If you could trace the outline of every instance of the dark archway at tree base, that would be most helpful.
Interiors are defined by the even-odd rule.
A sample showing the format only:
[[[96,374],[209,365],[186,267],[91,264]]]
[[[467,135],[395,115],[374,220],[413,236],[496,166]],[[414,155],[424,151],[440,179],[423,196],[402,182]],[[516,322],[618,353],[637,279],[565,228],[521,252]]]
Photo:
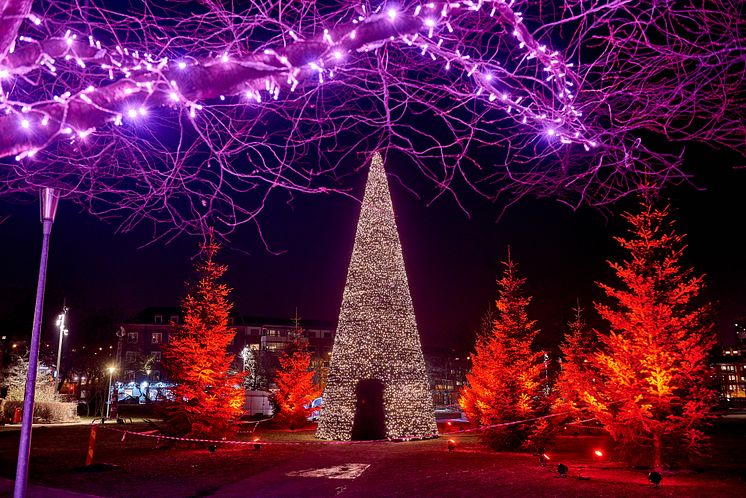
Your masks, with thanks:
[[[384,385],[382,381],[377,379],[361,379],[356,386],[356,407],[351,436],[353,440],[369,440],[384,439],[386,435],[384,402],[383,404]]]

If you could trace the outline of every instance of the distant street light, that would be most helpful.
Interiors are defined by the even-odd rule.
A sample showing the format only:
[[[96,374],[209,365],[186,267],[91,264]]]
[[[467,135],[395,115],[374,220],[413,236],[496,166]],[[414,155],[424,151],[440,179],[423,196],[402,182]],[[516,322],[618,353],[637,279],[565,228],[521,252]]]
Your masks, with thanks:
[[[106,418],[109,418],[111,402],[112,394],[112,380],[113,372],[117,369],[113,366],[108,368],[109,374],[109,383],[107,392],[108,396],[107,397],[107,401]]]
[[[39,356],[40,336],[43,308],[43,304],[51,230],[55,217],[60,193],[54,188],[43,188],[40,193],[42,232],[42,243],[33,321],[28,362],[29,366],[26,379],[21,430],[14,486],[14,497],[22,498],[26,496],[34,404],[36,382]]]

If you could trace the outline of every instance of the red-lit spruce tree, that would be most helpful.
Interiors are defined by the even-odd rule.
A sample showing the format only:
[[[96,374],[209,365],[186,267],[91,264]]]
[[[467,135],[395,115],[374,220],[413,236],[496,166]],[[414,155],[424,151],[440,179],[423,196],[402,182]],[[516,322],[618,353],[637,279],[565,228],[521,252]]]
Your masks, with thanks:
[[[714,343],[713,330],[709,317],[709,306],[696,304],[703,285],[703,278],[684,266],[681,261],[684,249],[683,237],[673,230],[668,208],[658,209],[646,200],[638,213],[625,215],[631,226],[629,236],[615,238],[628,255],[620,262],[609,263],[620,283],[616,286],[599,284],[606,295],[605,303],[595,305],[601,317],[609,323],[610,334],[600,336],[601,350],[592,360],[600,375],[599,381],[588,387],[586,397],[589,409],[606,428],[628,456],[644,457],[656,469],[663,467],[664,460],[699,453],[707,440],[702,430],[710,417],[716,393],[709,386],[708,353]]]
[[[307,341],[303,334],[303,330],[297,326],[291,333],[290,341],[279,357],[279,366],[275,375],[275,381],[277,388],[272,397],[275,410],[274,419],[278,425],[289,428],[293,430],[307,425],[312,410],[310,406],[312,401],[319,396],[320,390],[314,380],[315,372],[311,367],[311,356],[307,346]]]
[[[235,334],[228,327],[228,317],[231,307],[228,297],[230,289],[219,281],[228,268],[216,262],[214,258],[220,246],[210,238],[203,247],[201,258],[196,264],[197,282],[191,285],[182,305],[185,323],[176,325],[164,353],[165,365],[172,380],[176,382],[173,392],[175,400],[168,408],[169,417],[176,429],[189,436],[210,438],[232,436],[235,432],[237,419],[242,413],[245,395],[242,385],[242,373],[235,374],[230,372],[233,355],[228,352],[228,347]]]
[[[583,315],[583,309],[578,305],[574,310],[574,317],[567,325],[568,329],[560,348],[562,360],[561,369],[555,384],[555,397],[553,401],[552,410],[557,417],[552,418],[554,423],[563,422],[583,416],[587,407],[584,397],[596,381],[597,373],[594,368],[593,357],[597,351],[598,345],[595,331],[590,329]]]
[[[475,351],[472,355],[472,369],[467,375],[467,385],[462,391],[459,404],[473,425],[486,426],[534,418],[540,408],[541,384],[541,353],[532,352],[532,343],[538,332],[535,321],[528,318],[527,308],[531,300],[524,292],[525,279],[518,277],[515,264],[510,258],[504,263],[505,269],[498,281],[498,296],[491,330],[478,336]],[[483,441],[495,449],[514,449],[526,444],[535,427],[534,422],[494,427],[483,431]]]

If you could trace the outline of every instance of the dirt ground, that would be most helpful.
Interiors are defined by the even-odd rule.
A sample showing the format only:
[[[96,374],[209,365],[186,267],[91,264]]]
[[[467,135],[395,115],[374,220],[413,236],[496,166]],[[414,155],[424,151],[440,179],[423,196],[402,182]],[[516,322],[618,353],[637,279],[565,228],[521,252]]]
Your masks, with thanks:
[[[115,464],[117,469],[94,473],[82,471],[90,428],[84,425],[58,427],[34,427],[29,481],[36,485],[100,496],[159,496],[163,497],[216,496],[614,496],[746,496],[746,460],[742,457],[746,443],[746,424],[721,426],[714,434],[713,457],[696,462],[693,471],[666,472],[660,490],[647,483],[647,471],[629,469],[593,456],[593,449],[607,450],[609,438],[585,435],[561,437],[548,452],[550,460],[546,467],[540,466],[537,457],[529,454],[492,452],[479,445],[477,435],[456,432],[435,440],[402,443],[378,442],[351,444],[324,444],[314,439],[312,430],[294,432],[261,429],[255,434],[243,434],[238,438],[249,442],[257,435],[264,444],[258,451],[252,446],[219,445],[213,453],[204,447],[189,448],[159,444],[155,439],[128,435],[105,428],[99,431],[94,462]],[[0,432],[0,478],[13,479],[19,430],[5,429]],[[338,479],[329,477],[324,469],[337,466],[344,471],[357,468],[359,475]],[[149,429],[143,424],[108,425],[108,427],[136,431]],[[559,478],[555,468],[560,461],[570,468],[568,478]],[[450,453],[447,448],[448,438],[456,440],[456,449]]]

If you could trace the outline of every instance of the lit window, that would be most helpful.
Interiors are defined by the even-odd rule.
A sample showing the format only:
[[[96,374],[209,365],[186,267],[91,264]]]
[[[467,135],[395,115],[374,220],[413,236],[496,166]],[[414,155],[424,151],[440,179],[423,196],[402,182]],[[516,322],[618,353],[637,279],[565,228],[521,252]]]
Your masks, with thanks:
[[[129,332],[127,335],[127,340],[128,344],[136,344],[138,341],[138,333],[136,332]]]
[[[162,333],[152,333],[151,339],[151,343],[154,344],[162,344],[163,340]]]

